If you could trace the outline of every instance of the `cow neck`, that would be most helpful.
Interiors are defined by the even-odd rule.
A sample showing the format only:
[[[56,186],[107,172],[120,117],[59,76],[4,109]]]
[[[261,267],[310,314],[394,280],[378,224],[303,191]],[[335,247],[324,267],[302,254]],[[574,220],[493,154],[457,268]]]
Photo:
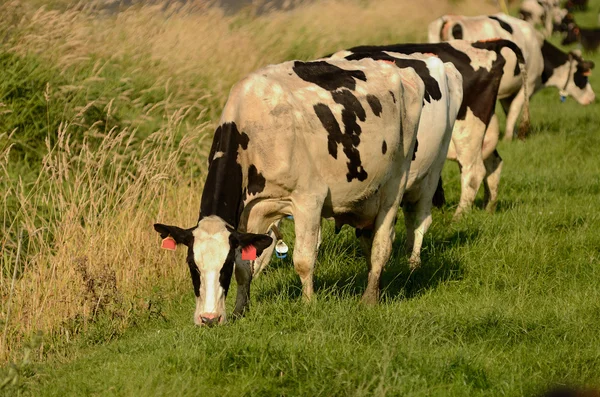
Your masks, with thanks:
[[[243,181],[242,168],[239,162],[239,152],[246,149],[249,141],[248,136],[244,133],[239,132],[234,121],[220,125],[216,130],[209,156],[209,170],[202,195],[199,220],[209,216],[216,215],[233,227],[237,229],[244,206],[243,199]]]
[[[555,69],[569,61],[569,56],[558,48],[554,46],[547,41],[544,41],[542,48],[542,52],[544,63],[544,69],[542,77],[543,84],[553,75]]]

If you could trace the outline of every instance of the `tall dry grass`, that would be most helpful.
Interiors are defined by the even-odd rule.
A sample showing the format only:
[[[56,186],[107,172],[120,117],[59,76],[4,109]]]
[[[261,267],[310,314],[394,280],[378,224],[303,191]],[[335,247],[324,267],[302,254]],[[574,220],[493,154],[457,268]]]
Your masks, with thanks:
[[[253,6],[230,16],[201,2],[182,4],[137,6],[115,13],[84,3],[53,9],[37,8],[25,1],[10,1],[0,5],[0,34],[3,38],[0,51],[24,56],[35,55],[57,70],[69,82],[57,87],[47,85],[43,96],[47,104],[66,98],[55,93],[87,91],[92,83],[101,85],[107,68],[115,68],[124,85],[131,80],[148,79],[153,82],[148,90],[158,87],[165,95],[154,101],[134,88],[103,93],[60,122],[58,129],[49,130],[37,178],[26,182],[11,165],[14,139],[20,130],[0,131],[0,174],[6,188],[1,194],[0,276],[1,318],[0,363],[15,356],[26,339],[38,330],[47,334],[45,345],[67,341],[101,316],[108,316],[123,328],[147,303],[145,299],[156,285],[166,285],[172,292],[182,286],[188,289],[187,270],[180,259],[160,253],[151,224],[158,219],[187,226],[196,219],[206,155],[212,131],[231,85],[249,72],[264,65],[295,58],[311,59],[342,48],[362,44],[423,40],[426,23],[439,14],[451,12],[472,14],[495,11],[494,5],[477,0],[465,0],[461,2],[393,0],[363,1],[340,0],[307,4],[290,11],[276,11],[258,16]],[[124,105],[133,109],[116,128],[105,120],[84,123],[83,116],[91,106],[99,107],[107,119]],[[154,126],[149,135],[139,132],[142,121]],[[11,109],[0,103],[0,116]]]

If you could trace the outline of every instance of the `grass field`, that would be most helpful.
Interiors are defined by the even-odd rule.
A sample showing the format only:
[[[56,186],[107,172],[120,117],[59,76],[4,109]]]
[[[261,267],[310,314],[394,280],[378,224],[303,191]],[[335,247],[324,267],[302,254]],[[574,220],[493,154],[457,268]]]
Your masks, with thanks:
[[[556,90],[541,91],[532,100],[532,135],[525,141],[499,145],[505,163],[497,212],[491,215],[478,208],[456,223],[450,219],[459,196],[458,167],[448,163],[444,175],[448,207],[434,213],[434,222],[424,241],[422,267],[411,274],[402,252],[404,230],[399,221],[393,258],[384,271],[382,304],[373,308],[358,304],[367,276],[366,264],[350,227],[336,235],[327,221],[316,272],[316,302],[307,305],[300,301],[301,288],[290,259],[276,260],[253,284],[251,311],[245,318],[210,330],[193,326],[194,296],[182,252],[160,252],[158,238],[150,225],[157,220],[188,226],[196,219],[205,167],[206,147],[230,85],[249,71],[269,62],[312,57],[356,44],[416,40],[425,36],[418,28],[436,15],[416,11],[410,24],[394,31],[404,14],[399,2],[350,2],[302,7],[293,12],[254,17],[251,10],[229,17],[217,14],[173,14],[159,25],[164,12],[150,8],[91,18],[89,10],[72,9],[59,2],[44,11],[15,2],[3,4],[3,15],[13,15],[0,25],[4,39],[1,56],[1,88],[0,136],[2,207],[0,296],[2,300],[2,360],[7,363],[0,370],[0,394],[44,396],[57,395],[290,395],[533,396],[554,385],[600,386],[600,118],[598,102],[584,109],[571,99],[561,104]],[[493,6],[465,2],[447,5],[440,12],[489,12]],[[322,24],[336,15],[351,15],[364,12],[360,30],[348,23]],[[576,15],[583,26],[596,24],[596,12]],[[286,241],[293,248],[293,226],[288,220],[283,227]],[[228,303],[231,312],[236,289],[233,285]],[[600,94],[600,80],[591,77],[592,85]],[[199,34],[214,40],[193,40]]]

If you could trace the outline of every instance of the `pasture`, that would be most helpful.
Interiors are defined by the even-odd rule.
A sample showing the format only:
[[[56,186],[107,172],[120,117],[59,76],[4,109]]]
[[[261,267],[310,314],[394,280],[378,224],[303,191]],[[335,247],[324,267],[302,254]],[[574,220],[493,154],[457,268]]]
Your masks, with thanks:
[[[421,268],[411,274],[403,252],[404,226],[400,215],[393,257],[384,271],[381,304],[367,308],[359,302],[367,277],[366,263],[352,229],[345,227],[336,236],[332,224],[323,220],[324,232],[315,275],[317,301],[305,305],[300,299],[301,287],[290,258],[273,260],[268,270],[252,282],[251,312],[244,318],[213,329],[193,326],[194,296],[183,251],[163,252],[151,224],[158,220],[189,226],[196,220],[212,132],[232,83],[261,65],[295,58],[308,59],[353,45],[424,40],[426,23],[443,12],[495,12],[494,5],[478,2],[406,1],[320,3],[292,11],[253,16],[250,9],[229,17],[200,7],[180,10],[147,7],[121,13],[71,8],[59,1],[39,11],[40,2],[3,4],[2,34],[0,80],[0,155],[2,198],[0,295],[2,299],[0,393],[37,396],[68,395],[287,395],[536,396],[552,385],[600,386],[600,114],[598,102],[584,108],[571,99],[561,104],[557,90],[547,89],[531,98],[532,132],[525,142],[500,143],[499,152],[505,160],[496,214],[481,211],[481,191],[474,210],[455,223],[451,218],[459,197],[458,166],[449,162],[443,170],[447,206],[433,212],[433,223],[424,240]],[[593,11],[575,16],[582,25],[593,26],[598,17]],[[292,221],[284,221],[284,237],[293,252]],[[348,23],[358,12],[363,14],[359,27]],[[600,93],[600,78],[589,77],[596,93]],[[233,311],[234,283],[228,297],[228,312]],[[593,0],[590,9],[599,10],[600,0]],[[600,65],[600,55],[585,55]]]

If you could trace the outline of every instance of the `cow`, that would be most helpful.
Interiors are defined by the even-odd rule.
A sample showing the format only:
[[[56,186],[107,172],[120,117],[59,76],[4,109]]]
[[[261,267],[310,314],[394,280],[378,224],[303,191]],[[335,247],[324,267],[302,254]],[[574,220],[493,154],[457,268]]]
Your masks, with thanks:
[[[578,11],[586,11],[588,7],[588,4],[589,0],[567,0],[564,5],[564,8],[568,10],[569,12]]]
[[[562,45],[568,45],[574,43],[579,42],[585,51],[590,52],[595,52],[600,46],[600,28],[583,28],[573,23],[567,25],[566,35],[562,41]]]
[[[226,321],[225,300],[233,271],[238,285],[234,316],[243,315],[248,308],[254,260],[271,251],[272,239],[267,233],[271,225],[285,216],[292,215],[295,221],[294,267],[301,280],[304,299],[309,300],[313,297],[313,275],[322,217],[333,218],[338,222],[364,230],[361,241],[367,248],[368,282],[362,300],[370,305],[378,301],[380,273],[391,254],[394,237],[394,223],[407,180],[424,99],[425,86],[414,69],[400,69],[388,63],[366,59],[361,61],[323,60],[310,62],[294,61],[268,66],[249,75],[232,88],[215,133],[209,156],[209,168],[201,200],[199,219],[196,225],[187,229],[161,224],[153,225],[164,240],[186,245],[188,249],[187,259],[196,297],[195,324],[200,325],[215,325]]]
[[[562,53],[544,39],[526,22],[504,14],[500,13],[490,16],[467,17],[450,15],[444,16],[430,24],[430,40],[433,33],[442,21],[444,28],[436,30],[442,35],[433,38],[434,41],[455,39],[452,32],[460,30],[460,37],[471,41],[501,37],[515,42],[522,51],[527,65],[528,83],[525,87],[521,84],[522,80],[508,74],[503,76],[498,95],[504,109],[507,113],[505,140],[511,140],[514,135],[515,125],[522,108],[527,98],[526,90],[530,96],[542,88],[552,86],[559,88],[564,95],[572,95],[580,104],[587,105],[595,100],[595,95],[590,85],[581,76],[590,72],[593,67],[593,62],[584,61],[581,57]],[[553,79],[544,78],[551,68]]]
[[[455,219],[471,207],[486,173],[499,177],[501,165],[496,158],[492,163],[484,163],[482,152],[485,132],[494,112],[499,84],[504,73],[514,73],[515,68],[525,71],[524,60],[521,52],[515,44],[506,40],[500,40],[472,43],[460,40],[454,40],[446,43],[428,44],[400,44],[384,46],[370,46],[354,47],[347,51],[353,54],[350,59],[389,56],[399,56],[396,54],[433,54],[439,57],[442,61],[451,63],[457,68],[463,79],[463,98],[453,130],[447,158],[458,162],[461,174],[461,194],[459,203],[454,215]],[[486,208],[493,209],[496,198],[484,183]],[[443,191],[440,186],[435,196],[438,207],[445,201]],[[513,53],[512,59],[519,58],[520,64],[508,64],[505,57]]]
[[[407,236],[405,245],[409,258],[410,268],[414,270],[420,266],[421,260],[420,256],[423,238],[432,222],[431,207],[448,150],[454,125],[463,97],[463,80],[461,75],[452,63],[443,63],[437,56],[423,55],[407,55],[391,52],[355,53],[351,51],[341,51],[329,56],[330,59],[358,60],[368,58],[395,64],[399,68],[412,68],[419,75],[425,86],[425,100],[418,129],[416,145],[405,191],[401,205],[403,210]]]
[[[576,52],[565,53],[545,40],[526,22],[500,13],[490,17],[477,17],[445,16],[441,18],[444,22],[444,32],[461,31],[461,36],[469,40],[484,39],[498,35],[512,39],[523,51],[523,55],[527,64],[527,85],[523,86],[523,79],[517,78],[516,74],[504,73],[497,95],[507,116],[505,139],[511,140],[518,115],[528,96],[545,87],[552,86],[559,89],[563,98],[569,95],[583,105],[587,105],[595,101],[595,94],[587,78],[594,66],[593,62],[585,60]],[[496,202],[502,161],[496,149],[500,134],[495,114],[485,135],[482,153],[486,166],[486,172],[484,184],[489,209],[493,210]],[[430,25],[430,33],[432,26],[439,25],[438,20]],[[526,87],[529,95],[524,95]],[[452,38],[446,36],[439,39]],[[508,58],[514,56],[507,53]]]
[[[554,30],[554,26],[561,23],[568,11],[560,8],[558,1],[552,0],[524,0],[521,4],[519,11],[519,18],[535,26],[543,26],[544,37],[550,37]]]

